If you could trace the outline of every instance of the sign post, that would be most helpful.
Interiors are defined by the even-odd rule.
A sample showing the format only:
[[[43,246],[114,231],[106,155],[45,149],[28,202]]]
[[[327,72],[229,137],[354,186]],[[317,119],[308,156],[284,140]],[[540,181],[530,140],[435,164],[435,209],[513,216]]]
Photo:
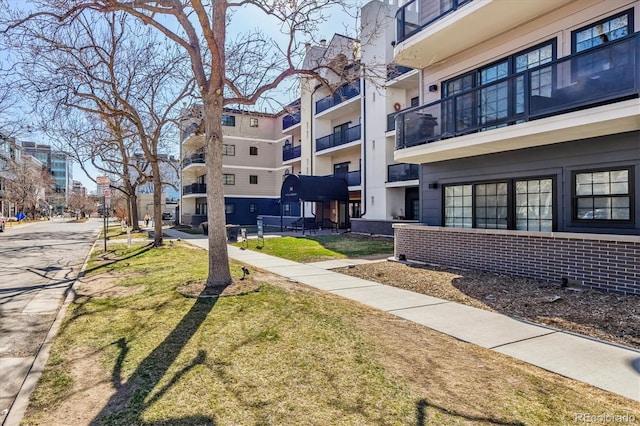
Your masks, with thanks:
[[[257,234],[259,244],[261,239],[262,241],[262,246],[264,246],[264,239],[263,224],[263,220],[262,218],[258,218],[257,221]]]
[[[111,194],[109,186],[110,182],[109,176],[99,176],[95,179],[98,186],[102,187],[103,199],[103,216],[104,220],[103,223],[104,245],[104,251],[107,252],[107,243],[108,221],[108,210],[110,206],[110,200]]]

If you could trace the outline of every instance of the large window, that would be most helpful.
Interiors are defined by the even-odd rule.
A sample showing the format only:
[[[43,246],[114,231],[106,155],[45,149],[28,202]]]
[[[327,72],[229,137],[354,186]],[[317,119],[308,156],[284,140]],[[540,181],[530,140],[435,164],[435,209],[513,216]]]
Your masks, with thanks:
[[[235,145],[227,144],[223,144],[223,155],[231,156],[235,156]]]
[[[632,169],[621,169],[619,170],[593,171],[575,172],[574,177],[575,186],[574,203],[574,219],[582,221],[616,221],[627,222],[631,221],[632,201],[631,182],[630,178]]]
[[[632,10],[628,10],[617,15],[589,25],[572,33],[572,52],[577,53],[589,49],[626,36],[630,34],[630,30],[633,26],[633,17]]]
[[[479,127],[484,128],[507,125],[513,116],[525,112],[525,81],[524,76],[519,76],[512,80],[508,78],[522,72],[553,61],[556,56],[555,39],[509,56],[494,63],[456,77],[443,83],[443,97],[449,97],[457,95],[454,102],[444,102],[443,107],[443,112],[451,125],[455,122],[455,126],[445,131],[452,133],[462,133],[466,130]],[[553,82],[551,66],[534,70],[530,76],[530,90],[532,94],[543,96],[550,96]],[[455,107],[455,117],[451,116]],[[472,90],[481,86],[480,90]]]
[[[206,199],[202,200],[198,200],[196,201],[195,212],[196,215],[207,215],[207,206]]]
[[[235,185],[235,175],[233,174],[223,174],[223,185]]]
[[[553,230],[553,203],[554,183],[552,178],[531,178],[527,179],[517,179],[494,182],[444,186],[444,225],[450,227],[497,229],[511,229],[549,232]]]

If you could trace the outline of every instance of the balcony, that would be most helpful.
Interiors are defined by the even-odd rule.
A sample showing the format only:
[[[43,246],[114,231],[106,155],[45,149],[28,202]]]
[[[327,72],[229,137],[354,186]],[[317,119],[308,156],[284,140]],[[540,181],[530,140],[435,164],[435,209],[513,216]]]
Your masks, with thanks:
[[[200,165],[204,165],[205,163],[205,154],[203,153],[199,153],[201,154],[197,154],[187,157],[184,158],[182,163],[182,167],[185,168],[193,164]]]
[[[297,113],[289,114],[285,115],[282,119],[282,129],[283,131],[300,123],[301,119],[301,115],[300,112],[295,112]]]
[[[358,171],[353,171],[349,172],[330,175],[327,176],[332,177],[340,178],[344,179],[349,187],[360,186],[361,184],[361,170],[356,170]]]
[[[359,140],[361,137],[361,125],[358,125],[351,127],[344,131],[334,133],[330,135],[322,137],[323,138],[316,139],[316,152],[324,150],[342,145]]]
[[[415,164],[402,163],[396,164],[388,165],[388,175],[387,182],[401,182],[411,180],[415,180],[419,179],[419,165]]]
[[[442,61],[457,53],[497,36],[568,4],[575,0],[543,0],[519,1],[517,7],[510,7],[502,0],[409,0],[396,12],[396,46],[394,52],[394,60],[397,64],[418,69],[426,68],[434,57]],[[477,22],[490,22],[490,25],[478,25]]]
[[[301,145],[296,146],[286,145],[284,147],[283,145],[282,161],[287,161],[295,159],[301,157]]]
[[[572,55],[431,103],[399,112],[396,116],[396,149],[400,150],[435,142],[434,147],[421,150],[421,154],[400,154],[396,152],[395,159],[413,162],[426,162],[535,146],[638,129],[638,96],[640,92],[640,32],[624,39],[609,43],[579,54]],[[491,132],[484,136],[482,132]]]
[[[396,63],[392,63],[387,65],[387,80],[391,80],[396,79],[405,74],[413,70],[412,69],[412,68],[407,67],[395,64]]]
[[[183,195],[195,195],[199,194],[206,195],[206,184],[196,183],[194,183],[189,185],[183,186]]]
[[[342,86],[336,90],[334,94],[328,96],[316,101],[316,108],[315,113],[318,114],[327,110],[359,95],[360,93],[359,81],[358,81]]]

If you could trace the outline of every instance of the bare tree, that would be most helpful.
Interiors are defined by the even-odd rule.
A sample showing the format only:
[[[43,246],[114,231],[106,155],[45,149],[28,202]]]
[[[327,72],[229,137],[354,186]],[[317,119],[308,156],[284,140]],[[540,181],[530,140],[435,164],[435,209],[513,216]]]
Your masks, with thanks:
[[[135,205],[135,185],[150,180],[154,183],[154,216],[162,217],[162,192],[163,184],[160,164],[166,156],[167,144],[176,140],[173,118],[177,113],[177,107],[192,91],[191,77],[185,72],[186,55],[174,45],[158,39],[150,27],[146,27],[123,12],[102,14],[86,9],[79,12],[72,20],[60,22],[45,14],[25,22],[13,31],[21,34],[17,43],[21,53],[22,90],[25,95],[34,94],[32,99],[39,116],[48,118],[40,127],[53,137],[64,140],[70,133],[65,126],[70,109],[95,117],[93,124],[107,137],[89,141],[85,138],[75,138],[71,144],[75,155],[90,153],[91,158],[99,158],[120,178],[115,188],[134,199],[130,206]],[[158,220],[155,225],[155,245],[162,244],[162,223]],[[144,154],[146,167],[142,169],[131,161],[139,158],[133,154]],[[77,146],[78,142],[89,143],[84,148]],[[138,153],[130,152],[133,145]],[[85,120],[85,126],[92,121]]]
[[[7,169],[7,173],[12,177],[6,180],[5,198],[16,205],[16,210],[22,212],[28,217],[35,219],[40,215],[41,206],[47,205],[46,200],[47,196],[51,197],[51,192],[54,186],[54,182],[53,178],[42,164],[30,156],[24,156],[21,161],[11,161]]]
[[[302,67],[302,60],[306,51],[305,44],[320,24],[328,19],[330,8],[344,5],[344,1],[334,0],[269,1],[245,0],[230,2],[223,0],[134,0],[128,1],[106,0],[56,1],[63,8],[54,10],[44,2],[38,2],[39,11],[9,26],[10,30],[27,20],[39,19],[51,13],[62,22],[72,20],[88,9],[104,12],[123,11],[160,32],[169,40],[187,53],[203,106],[205,127],[207,201],[209,229],[209,269],[207,287],[224,286],[232,283],[227,253],[222,175],[222,129],[221,124],[223,108],[229,105],[252,105],[293,76],[302,75],[315,78],[328,86],[327,73],[341,74],[345,64],[340,62],[342,69],[334,71],[330,63],[315,64],[311,67]],[[249,8],[262,14],[265,21],[279,29],[284,39],[278,42],[256,29],[232,41],[227,41],[227,26],[233,18],[233,11],[241,8]],[[346,62],[355,58],[345,57]]]

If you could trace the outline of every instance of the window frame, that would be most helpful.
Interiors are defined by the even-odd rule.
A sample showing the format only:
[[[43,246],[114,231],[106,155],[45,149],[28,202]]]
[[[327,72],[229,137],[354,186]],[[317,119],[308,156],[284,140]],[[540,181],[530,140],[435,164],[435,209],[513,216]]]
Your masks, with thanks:
[[[259,122],[258,118],[254,117],[249,117],[249,127],[255,128],[259,127]]]
[[[235,156],[235,145],[233,144],[223,144],[223,150],[222,155],[225,156]]]
[[[258,183],[258,175],[249,175],[249,184],[253,185],[257,185]]]
[[[249,213],[257,213],[258,209],[258,207],[257,203],[249,203]]]
[[[627,31],[627,35],[613,40],[607,40],[610,41],[618,40],[634,35],[634,9],[632,8],[613,15],[611,15],[597,21],[592,22],[586,25],[571,31],[571,53],[574,54],[579,53],[577,50],[577,34],[581,32],[613,20],[622,16],[627,15],[627,23],[628,27]],[[579,52],[584,52],[596,48],[601,45],[596,45],[582,50]]]
[[[222,126],[233,127],[235,127],[236,123],[235,122],[235,115],[226,114],[222,114],[221,123]]]
[[[555,175],[534,175],[528,176],[505,178],[499,178],[488,180],[470,181],[442,184],[441,206],[442,204],[441,223],[443,227],[466,229],[499,230],[506,230],[524,232],[555,232],[557,229],[558,217],[558,198],[557,181],[558,177]],[[520,230],[516,228],[517,224],[516,187],[516,182],[535,180],[545,180],[550,178],[552,194],[551,198],[552,206],[552,215],[551,224],[552,228],[550,231]],[[477,185],[497,184],[500,183],[507,183],[507,207],[506,228],[489,228],[477,226],[477,218],[476,209],[479,207],[476,202],[477,189]],[[471,227],[455,227],[446,225],[446,200],[445,196],[447,187],[463,186],[466,185],[471,185]]]
[[[635,168],[632,164],[627,166],[613,167],[603,167],[592,169],[585,169],[573,170],[571,173],[571,223],[583,226],[604,227],[602,226],[633,227],[635,224],[635,178]],[[578,218],[578,198],[592,198],[597,197],[601,194],[586,196],[578,196],[576,192],[576,183],[577,175],[589,173],[623,171],[624,169],[628,174],[628,192],[624,197],[629,197],[629,219],[584,219]],[[623,195],[617,194],[603,194],[600,196],[615,197],[623,197]]]
[[[228,215],[235,214],[235,203],[225,203],[225,215]]]
[[[249,155],[252,156],[258,156],[258,147],[256,146],[250,146],[249,149]]]
[[[235,185],[235,174],[225,173],[223,173],[223,185]]]

